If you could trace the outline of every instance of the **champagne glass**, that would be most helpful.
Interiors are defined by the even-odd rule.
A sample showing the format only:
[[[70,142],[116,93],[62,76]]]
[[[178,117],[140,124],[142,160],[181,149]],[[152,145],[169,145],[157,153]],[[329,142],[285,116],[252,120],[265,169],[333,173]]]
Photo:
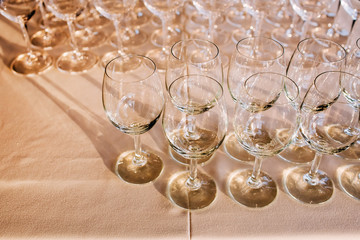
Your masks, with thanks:
[[[197,171],[197,160],[212,155],[215,150],[218,149],[225,137],[227,125],[227,118],[225,101],[223,97],[223,91],[221,83],[210,77],[202,75],[187,75],[178,78],[170,84],[168,98],[165,108],[162,121],[165,134],[171,146],[176,152],[190,161],[189,172],[180,172],[171,177],[167,189],[167,193],[171,201],[182,208],[189,209],[200,209],[206,207],[212,203],[216,196],[216,184],[212,177]],[[201,133],[198,139],[190,139],[185,136],[184,128],[185,130],[188,115],[191,115],[195,120],[197,130]]]
[[[150,130],[155,124],[163,111],[164,101],[161,82],[156,70],[156,67],[153,61],[147,57],[135,55],[127,55],[126,57],[120,56],[112,60],[106,65],[103,83],[102,93],[103,105],[107,116],[112,124],[122,132],[133,136],[136,149],[124,152],[118,157],[116,164],[115,171],[120,178],[129,183],[138,184],[142,184],[150,182],[156,179],[161,173],[163,166],[162,160],[155,154],[141,149],[140,135]],[[127,64],[134,61],[138,61],[136,68],[128,69]]]
[[[249,153],[255,156],[255,161],[253,169],[243,169],[235,171],[230,174],[227,186],[228,191],[231,197],[236,201],[246,206],[255,208],[267,206],[274,200],[277,194],[277,187],[275,181],[267,174],[261,170],[262,161],[265,158],[277,155],[280,152],[290,143],[298,130],[299,122],[299,116],[298,112],[299,106],[298,96],[299,92],[297,85],[292,80],[281,74],[268,72],[260,72],[249,77],[241,86],[241,95],[237,102],[233,124],[237,140]],[[285,130],[287,134],[282,134]]]
[[[125,18],[126,13],[134,8],[136,4],[136,1],[118,0],[93,0],[93,3],[96,9],[100,14],[109,19],[113,22],[115,28],[117,40],[117,50],[109,52],[104,55],[101,60],[101,64],[104,68],[108,62],[114,58],[118,56],[126,56],[125,49],[123,45],[123,22]],[[137,67],[138,61],[134,60],[134,62],[127,61],[127,68],[129,69]]]
[[[23,74],[27,75],[40,73],[46,70],[52,66],[53,61],[52,57],[45,52],[38,50],[34,51],[31,47],[31,44],[25,23],[34,15],[38,2],[35,0],[24,0],[20,1],[10,0],[2,0],[0,3],[0,14],[7,18],[19,24],[27,47],[27,52],[19,55],[11,62],[10,69],[16,73]]]
[[[227,85],[232,98],[236,102],[241,96],[241,89],[246,79],[255,73],[267,71],[279,73],[285,73],[284,50],[282,46],[277,41],[264,37],[248,37],[250,38],[245,38],[239,41],[236,46],[236,50],[231,59],[227,76]],[[227,154],[234,159],[246,162],[251,162],[255,159],[253,156],[248,154],[248,152],[242,149],[237,140],[233,132],[227,136],[224,146],[224,148]]]
[[[75,36],[75,28],[74,23],[76,16],[80,14],[84,9],[86,7],[87,1],[83,0],[44,0],[45,4],[55,16],[61,19],[66,21],[69,29],[73,50],[71,51],[65,52],[59,56],[56,63],[59,70],[71,73],[79,73],[84,72],[89,70],[97,63],[98,59],[96,55],[90,52],[82,50],[78,47]]]
[[[183,40],[176,43],[171,47],[171,53],[169,56],[165,76],[165,86],[168,92],[170,84],[180,77],[183,76],[196,74],[211,77],[221,83],[223,83],[223,70],[218,47],[210,41],[198,39],[186,39],[188,40]],[[194,117],[188,114],[187,119],[187,124],[185,129],[184,129],[186,137],[195,139],[199,137],[199,133],[197,131]],[[189,164],[189,160],[176,153],[171,147],[170,149],[170,153],[173,158],[179,162]],[[207,162],[211,157],[213,155],[197,160],[199,164]]]
[[[302,121],[300,131],[306,142],[317,152],[311,166],[303,165],[287,170],[284,175],[284,186],[289,195],[301,202],[309,204],[319,204],[328,201],[331,197],[333,193],[333,183],[326,173],[319,169],[322,154],[336,154],[346,149],[356,141],[359,133],[359,108],[353,106],[353,104],[346,100],[342,91],[340,84],[342,76],[342,72],[331,71],[322,73],[316,77],[313,84],[307,92],[301,105],[301,109]]]
[[[31,43],[35,46],[45,49],[50,49],[65,42],[66,38],[67,40],[67,35],[63,32],[61,28],[56,28],[50,27],[49,19],[47,18],[46,13],[45,5],[43,0],[38,0],[39,9],[41,14],[41,18],[43,23],[44,28],[43,29],[38,31],[31,36]]]
[[[292,79],[298,84],[300,91],[300,96],[303,100],[305,94],[315,78],[318,75],[322,72],[329,71],[339,71],[344,68],[346,53],[345,49],[340,45],[330,40],[309,38],[301,41],[295,50],[292,55],[285,74]],[[283,160],[294,163],[308,163],[312,161],[315,156],[315,151],[306,144],[300,133],[299,133],[295,142],[279,155]]]
[[[157,16],[161,19],[162,25],[163,43],[161,49],[153,49],[148,52],[147,56],[154,60],[158,67],[159,71],[165,71],[167,63],[167,59],[169,54],[168,29],[168,23],[172,18],[175,14],[178,9],[183,6],[184,0],[166,0],[168,1],[160,0],[144,0],[144,4],[150,12]]]

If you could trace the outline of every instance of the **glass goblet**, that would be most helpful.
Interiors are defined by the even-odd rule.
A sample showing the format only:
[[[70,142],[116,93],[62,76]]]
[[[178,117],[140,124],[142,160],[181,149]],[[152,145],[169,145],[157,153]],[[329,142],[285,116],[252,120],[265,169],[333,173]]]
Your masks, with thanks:
[[[66,21],[69,29],[73,50],[71,51],[65,52],[59,56],[56,62],[57,68],[62,71],[70,73],[79,73],[84,72],[89,70],[97,63],[98,59],[96,55],[90,52],[80,49],[77,45],[75,34],[75,28],[74,23],[76,16],[82,12],[86,6],[87,1],[83,0],[44,0],[45,4],[55,16],[61,19]]]
[[[38,2],[35,0],[26,0],[18,1],[6,0],[2,0],[0,3],[0,14],[7,18],[19,24],[27,47],[27,52],[19,55],[11,62],[10,69],[16,73],[27,75],[40,73],[48,69],[52,66],[53,60],[51,56],[45,52],[38,50],[32,50],[31,44],[25,23],[33,16],[38,5]]]
[[[171,177],[167,189],[167,193],[171,201],[182,208],[189,209],[200,209],[206,207],[212,203],[216,196],[216,183],[211,177],[203,173],[198,172],[197,167],[197,161],[205,157],[212,155],[215,150],[218,149],[225,137],[227,125],[227,118],[225,101],[223,97],[223,91],[221,83],[210,77],[199,75],[187,75],[177,79],[170,84],[168,98],[165,108],[162,121],[164,130],[171,147],[179,154],[190,161],[189,172],[180,172]],[[195,119],[197,131],[201,133],[197,139],[191,139],[187,138],[185,132],[187,121],[189,115]]]
[[[120,56],[112,60],[106,65],[103,83],[102,93],[103,105],[107,116],[112,124],[122,132],[133,136],[135,145],[135,150],[126,151],[119,156],[116,163],[115,172],[120,178],[129,183],[138,184],[142,184],[150,182],[156,179],[161,173],[163,166],[162,161],[156,154],[141,149],[140,136],[150,130],[155,124],[163,111],[164,101],[161,82],[156,70],[156,67],[153,61],[146,57],[134,55],[127,55],[126,57]],[[133,62],[138,60],[137,68],[127,69],[127,62]]]
[[[301,165],[286,171],[283,177],[285,190],[295,199],[301,202],[309,204],[318,204],[323,203],[329,200],[333,194],[333,183],[327,174],[319,169],[321,158],[323,154],[335,154],[345,150],[355,142],[359,133],[359,109],[353,106],[346,98],[342,92],[341,82],[342,72],[330,71],[322,73],[315,78],[314,82],[307,92],[301,105],[301,113],[302,121],[300,131],[305,140],[316,152],[316,154],[311,166]]]
[[[261,171],[262,162],[264,158],[274,156],[286,148],[297,132],[299,124],[299,116],[298,112],[299,104],[298,97],[299,91],[297,86],[292,80],[281,74],[268,72],[260,72],[251,76],[242,84],[241,89],[242,94],[236,103],[236,107],[234,119],[234,126],[236,137],[240,144],[251,154],[255,156],[255,161],[253,169],[238,170],[230,174],[228,182],[228,190],[231,197],[236,201],[246,206],[255,208],[267,206],[274,200],[277,194],[277,187],[275,181],[267,174]],[[285,130],[287,134],[282,134]]]
[[[241,96],[241,89],[245,80],[255,73],[267,71],[279,73],[285,73],[284,52],[284,48],[277,41],[264,37],[248,37],[250,38],[245,38],[239,41],[236,46],[236,50],[232,56],[229,67],[227,77],[227,82],[228,88],[233,100],[236,102]],[[252,162],[255,158],[246,151],[242,149],[237,140],[233,132],[227,135],[227,137],[225,141],[224,148],[227,154],[234,159],[246,162]]]

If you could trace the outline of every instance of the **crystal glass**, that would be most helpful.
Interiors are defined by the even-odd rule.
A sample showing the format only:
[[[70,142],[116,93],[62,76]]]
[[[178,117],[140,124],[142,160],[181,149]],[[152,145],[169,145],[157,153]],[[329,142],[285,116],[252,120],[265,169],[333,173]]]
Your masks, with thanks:
[[[225,137],[227,126],[227,120],[226,105],[223,96],[223,91],[221,83],[211,77],[200,75],[187,75],[178,78],[170,84],[167,96],[168,100],[166,103],[162,121],[165,134],[172,148],[179,154],[190,161],[189,171],[181,172],[177,173],[170,178],[167,189],[167,193],[171,201],[182,208],[189,209],[200,209],[209,206],[215,199],[217,190],[215,181],[207,174],[198,172],[197,167],[197,160],[212,155],[215,150],[219,148]],[[193,138],[186,135],[187,121],[189,115],[193,118],[198,132],[201,133],[198,138]]]
[[[169,47],[168,36],[168,25],[170,20],[175,16],[176,12],[179,8],[183,6],[185,0],[174,0],[170,1],[158,0],[144,0],[144,4],[150,12],[157,16],[161,19],[162,25],[163,42],[162,47],[150,50],[146,55],[154,60],[158,67],[159,71],[165,71],[167,63],[167,59],[170,51]]]
[[[171,53],[168,58],[165,76],[165,86],[168,91],[172,82],[182,76],[197,74],[207,76],[217,80],[219,83],[223,83],[223,70],[218,47],[210,41],[198,39],[190,39],[176,42],[171,48]],[[187,121],[187,128],[185,129],[187,136],[191,135],[196,138],[199,134],[195,127],[195,119],[189,114]],[[173,158],[179,162],[188,164],[189,160],[176,153],[171,147],[170,149],[170,153]],[[211,159],[211,155],[197,160],[199,164],[204,163]]]
[[[77,45],[75,34],[75,27],[74,23],[76,16],[82,12],[86,6],[87,1],[83,0],[44,0],[45,4],[55,16],[66,21],[69,29],[71,39],[71,43],[73,47],[72,51],[65,52],[58,57],[56,64],[59,70],[71,73],[79,73],[84,72],[89,70],[97,63],[98,59],[96,55],[90,52],[80,49]]]
[[[101,64],[104,68],[108,62],[114,58],[118,56],[126,56],[126,50],[123,44],[123,35],[124,31],[123,27],[126,14],[133,9],[136,5],[137,1],[117,0],[93,0],[93,3],[96,9],[100,14],[109,19],[113,22],[116,33],[117,44],[117,50],[109,52],[104,55],[101,60]],[[127,68],[132,69],[130,68],[138,66],[136,60],[132,63],[128,62]]]
[[[49,21],[49,20],[46,15],[47,14],[43,0],[38,0],[39,7],[37,8],[40,10],[42,22],[43,22],[43,29],[38,31],[31,36],[31,41],[32,45],[45,49],[50,49],[56,46],[64,43],[67,38],[67,34],[59,27],[51,27]]]
[[[227,77],[227,85],[232,98],[235,102],[241,97],[241,89],[245,80],[255,73],[266,71],[281,73],[285,73],[284,50],[282,46],[277,41],[264,37],[248,37],[250,38],[245,38],[239,41],[236,46],[236,50],[232,56],[229,67]],[[242,149],[237,140],[233,132],[227,136],[224,146],[226,153],[234,159],[246,162],[251,162],[254,160],[253,156],[248,154],[248,152]]]
[[[155,125],[161,114],[164,106],[164,100],[161,82],[156,70],[156,67],[153,61],[146,57],[135,55],[128,55],[124,56],[120,56],[110,61],[106,66],[103,82],[102,95],[103,104],[106,114],[110,121],[117,129],[126,134],[133,136],[135,145],[135,150],[131,150],[121,153],[116,162],[115,171],[120,178],[129,183],[138,184],[144,184],[155,180],[161,173],[163,166],[162,160],[155,154],[141,149],[140,135],[147,132]],[[126,63],[133,62],[137,61],[137,65],[129,70]]]
[[[33,16],[38,5],[38,1],[34,0],[24,0],[20,1],[6,0],[2,0],[0,3],[0,13],[6,18],[19,24],[27,47],[27,52],[19,55],[11,62],[10,69],[16,73],[28,75],[31,74],[37,74],[44,71],[48,69],[52,66],[53,60],[51,56],[45,52],[38,50],[32,50],[31,44],[27,30],[25,25],[29,19]]]
[[[260,72],[249,77],[241,86],[241,95],[236,103],[236,108],[233,122],[235,134],[237,139],[243,148],[255,157],[253,169],[240,169],[230,174],[227,186],[228,191],[231,197],[236,201],[246,206],[255,208],[267,206],[274,200],[277,194],[277,187],[275,181],[267,174],[261,170],[262,161],[265,158],[277,155],[280,152],[291,142],[297,131],[299,126],[299,116],[298,112],[299,106],[298,96],[299,92],[297,85],[290,79],[283,75],[277,73],[265,72]],[[287,134],[282,134],[285,130]]]
[[[323,154],[336,154],[346,149],[356,141],[359,133],[359,108],[354,107],[346,98],[342,92],[341,82],[342,72],[330,71],[322,73],[315,78],[314,82],[307,92],[301,106],[301,113],[302,121],[300,131],[302,135],[311,148],[315,150],[316,154],[311,166],[302,165],[286,170],[283,177],[285,190],[295,199],[301,202],[309,204],[319,204],[328,201],[333,194],[334,188],[334,184],[327,174],[319,169],[321,158]]]
[[[303,99],[308,89],[313,82],[316,76],[325,71],[339,71],[343,69],[345,65],[346,53],[345,49],[340,45],[330,40],[322,39],[316,39],[308,38],[310,39],[305,39],[300,42],[292,55],[285,74],[292,79],[298,84],[300,91],[300,97]],[[315,151],[307,145],[299,132],[297,137],[297,141],[292,144],[284,151],[280,155],[281,158],[292,163],[308,163],[312,161],[315,155]]]
[[[252,33],[251,34],[251,29],[253,29],[252,23],[253,21],[252,17],[244,8],[241,0],[236,0],[234,4],[226,15],[226,19],[231,25],[235,27],[235,28],[232,32],[232,40],[236,43],[240,40],[246,36],[250,37]]]

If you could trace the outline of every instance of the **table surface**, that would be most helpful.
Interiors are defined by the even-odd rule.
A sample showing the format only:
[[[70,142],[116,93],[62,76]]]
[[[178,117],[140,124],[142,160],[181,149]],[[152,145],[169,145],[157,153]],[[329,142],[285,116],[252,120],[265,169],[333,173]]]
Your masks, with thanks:
[[[114,128],[105,116],[101,100],[101,90],[103,69],[98,66],[83,74],[76,75],[60,72],[54,68],[41,75],[31,76],[23,76],[12,73],[8,67],[12,59],[18,54],[25,51],[23,39],[19,27],[0,16],[0,55],[0,151],[0,239],[169,239],[302,239],[306,238],[329,239],[347,238],[348,239],[360,239],[360,201],[354,200],[341,191],[336,180],[337,171],[340,167],[349,163],[339,158],[326,156],[320,166],[335,182],[335,193],[329,202],[315,206],[302,204],[288,196],[284,191],[282,183],[283,170],[295,166],[276,157],[265,160],[262,169],[273,177],[277,183],[279,190],[275,201],[267,207],[256,209],[247,208],[233,201],[226,192],[226,180],[231,172],[241,168],[251,168],[251,166],[233,160],[226,155],[222,147],[216,153],[212,161],[198,169],[212,176],[216,180],[218,191],[215,202],[206,209],[195,211],[187,211],[172,204],[166,196],[166,185],[171,175],[179,171],[184,171],[185,167],[172,160],[168,153],[168,145],[159,122],[148,132],[142,136],[143,147],[152,150],[162,158],[164,165],[163,173],[155,182],[139,186],[126,183],[117,177],[113,168],[117,156],[122,152],[133,148],[132,139]],[[55,57],[71,46],[67,45],[49,51]],[[111,48],[107,45],[92,50],[100,55]],[[136,50],[145,51],[145,47]],[[229,99],[229,106],[233,105]]]

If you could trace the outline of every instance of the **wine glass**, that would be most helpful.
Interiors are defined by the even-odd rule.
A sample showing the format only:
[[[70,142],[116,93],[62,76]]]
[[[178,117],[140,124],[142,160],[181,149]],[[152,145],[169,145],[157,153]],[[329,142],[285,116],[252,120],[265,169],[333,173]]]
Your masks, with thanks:
[[[161,19],[162,24],[162,28],[163,40],[161,49],[158,48],[150,50],[146,55],[155,61],[160,72],[161,71],[165,71],[167,63],[167,59],[169,54],[168,29],[168,23],[172,18],[175,14],[178,9],[183,6],[184,0],[174,0],[170,1],[158,0],[144,0],[144,4],[150,12],[157,16]]]
[[[57,27],[57,28],[50,27],[49,19],[48,19],[46,15],[46,11],[43,0],[38,0],[39,9],[41,14],[41,18],[43,23],[44,28],[43,29],[38,31],[31,36],[31,43],[35,46],[45,49],[50,49],[65,42],[67,38],[67,34],[64,33],[61,28]]]
[[[103,105],[107,116],[112,124],[122,132],[133,136],[136,149],[124,152],[118,157],[116,164],[115,171],[120,178],[129,183],[138,184],[142,184],[150,182],[156,179],[161,173],[163,166],[162,160],[156,155],[148,151],[142,150],[140,140],[140,135],[150,130],[155,124],[159,118],[162,112],[164,104],[161,81],[157,73],[155,63],[150,59],[146,57],[137,55],[128,55],[124,56],[120,56],[110,61],[106,66],[103,82],[102,95]],[[138,62],[136,68],[128,69],[127,62]]]
[[[90,52],[80,49],[77,44],[75,37],[75,28],[74,23],[76,16],[82,12],[86,6],[87,1],[83,0],[44,0],[45,4],[55,16],[61,19],[66,21],[69,29],[71,40],[71,44],[73,47],[72,51],[65,52],[58,57],[56,64],[59,70],[71,73],[79,73],[84,72],[89,70],[97,63],[98,59],[96,55]]]
[[[297,47],[292,55],[285,74],[292,79],[298,84],[300,91],[300,98],[303,99],[308,89],[313,82],[316,76],[325,71],[339,71],[344,68],[346,53],[345,49],[340,45],[330,40],[308,38],[299,42]],[[315,156],[315,151],[306,144],[300,133],[298,133],[297,140],[279,155],[283,160],[294,163],[308,163],[312,161]]]
[[[217,190],[215,181],[209,176],[203,173],[198,172],[197,167],[197,160],[212,155],[215,150],[218,149],[225,137],[227,125],[227,118],[225,101],[223,97],[223,89],[221,83],[210,77],[202,75],[187,75],[178,78],[170,84],[168,98],[165,108],[162,121],[165,134],[172,148],[179,154],[190,161],[189,172],[180,172],[171,177],[167,189],[167,193],[171,201],[182,208],[189,209],[201,209],[211,204],[215,199]],[[188,139],[185,134],[187,115],[192,116],[195,120],[197,131],[201,133],[197,139]]]
[[[322,154],[336,154],[346,149],[356,141],[359,133],[359,108],[353,106],[346,98],[342,92],[341,81],[343,73],[335,71],[330,71],[322,73],[315,78],[314,82],[307,92],[301,105],[301,109],[302,121],[300,131],[306,142],[317,152],[311,166],[303,165],[287,170],[284,175],[284,186],[289,195],[301,202],[309,204],[319,204],[328,201],[331,197],[333,193],[333,183],[326,173],[319,169]]]
[[[109,52],[104,55],[101,60],[101,64],[104,68],[108,62],[114,58],[118,56],[126,56],[125,49],[123,45],[123,25],[124,27],[123,21],[125,20],[125,16],[130,10],[134,9],[137,1],[117,0],[93,0],[93,3],[97,11],[102,15],[112,21],[116,32],[117,42],[117,50]],[[133,62],[128,61],[127,69],[130,69],[137,66],[138,60]]]
[[[53,60],[51,56],[45,52],[38,50],[34,51],[31,47],[31,44],[25,23],[33,16],[38,5],[38,2],[35,0],[24,0],[20,1],[6,0],[2,0],[0,3],[0,11],[1,15],[19,24],[27,47],[27,52],[19,55],[11,62],[10,69],[16,73],[27,75],[40,73],[48,69],[52,66]]]
[[[227,14],[226,17],[227,21],[233,26],[236,28],[232,31],[232,40],[236,43],[240,40],[246,36],[251,36],[252,23],[253,21],[252,16],[246,11],[245,10],[241,1],[242,0],[236,0],[235,3]]]
[[[267,174],[261,171],[262,159],[276,155],[280,152],[291,142],[297,131],[299,126],[299,116],[298,112],[299,106],[298,96],[299,92],[297,85],[292,80],[281,74],[269,72],[260,72],[249,77],[241,86],[241,94],[236,103],[236,107],[233,124],[236,137],[242,147],[255,157],[255,161],[253,169],[243,169],[235,171],[230,174],[227,186],[228,191],[231,197],[236,201],[246,206],[255,208],[267,206],[274,200],[277,194],[277,187],[275,181]],[[287,134],[282,134],[285,130]]]
[[[264,37],[248,37],[250,38],[245,38],[239,41],[236,46],[236,50],[232,56],[229,67],[227,77],[227,85],[232,98],[236,102],[241,96],[241,89],[245,80],[252,75],[258,72],[262,72],[267,71],[279,73],[285,73],[284,50],[282,46],[277,41]],[[233,132],[227,136],[224,146],[224,148],[227,154],[234,159],[246,162],[251,162],[255,159],[253,156],[248,154],[248,152],[242,149],[237,140]]]
[[[165,74],[165,86],[167,91],[169,91],[169,87],[173,81],[183,76],[196,74],[211,77],[223,84],[223,70],[218,47],[210,41],[198,39],[186,39],[188,40],[183,40],[176,43],[171,47],[171,53],[168,58],[166,71]],[[185,135],[190,137],[197,138],[199,133],[197,131],[195,127],[195,118],[188,114],[187,125],[185,129]],[[189,160],[176,153],[171,147],[170,149],[170,153],[173,158],[179,162],[188,164]],[[204,163],[211,159],[212,154],[209,157],[205,157],[201,159],[198,159],[198,163]]]

